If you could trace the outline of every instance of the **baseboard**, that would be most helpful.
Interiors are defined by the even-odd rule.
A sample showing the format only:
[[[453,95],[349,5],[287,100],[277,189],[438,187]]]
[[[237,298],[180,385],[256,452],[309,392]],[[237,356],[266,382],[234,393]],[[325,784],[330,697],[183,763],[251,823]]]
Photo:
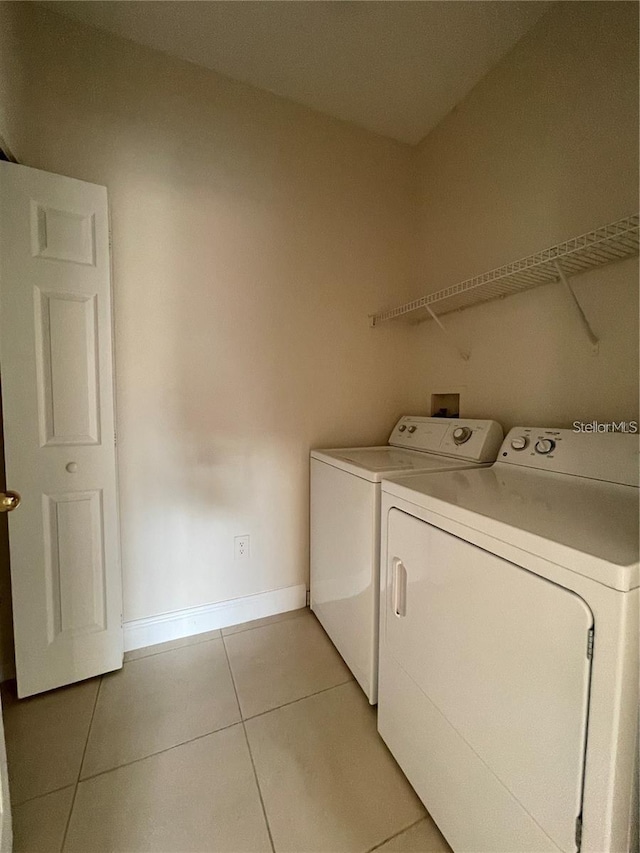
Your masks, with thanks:
[[[306,589],[304,584],[300,584],[240,598],[162,614],[155,616],[124,622],[124,650],[129,651],[222,628],[265,617],[305,607],[306,601]]]

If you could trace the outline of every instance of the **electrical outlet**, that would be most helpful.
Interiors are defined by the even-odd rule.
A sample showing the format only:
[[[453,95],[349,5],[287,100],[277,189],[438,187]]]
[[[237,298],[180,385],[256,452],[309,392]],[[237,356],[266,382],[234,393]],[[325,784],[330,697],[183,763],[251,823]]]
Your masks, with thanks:
[[[250,543],[250,537],[247,533],[247,535],[238,536],[234,537],[234,559],[237,560],[244,559],[249,557]]]

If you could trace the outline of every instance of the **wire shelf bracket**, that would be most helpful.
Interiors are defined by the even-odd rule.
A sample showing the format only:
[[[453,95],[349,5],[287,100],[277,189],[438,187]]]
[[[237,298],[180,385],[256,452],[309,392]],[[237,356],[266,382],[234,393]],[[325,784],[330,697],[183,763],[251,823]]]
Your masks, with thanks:
[[[409,315],[424,319],[424,311],[453,342],[453,337],[441,319],[443,315],[554,282],[562,284],[568,295],[593,352],[597,354],[599,342],[568,280],[571,276],[639,255],[639,216],[635,214],[581,235],[527,257],[450,286],[389,310],[369,315],[370,327]],[[469,352],[454,342],[462,358],[469,360]]]
[[[423,306],[441,330],[449,339],[462,359],[466,361],[469,361],[471,355],[469,351],[462,348],[451,333],[428,305]]]
[[[593,354],[598,354],[599,350],[599,340],[593,331],[589,322],[580,304],[570,283],[565,275],[557,259],[554,263],[558,274],[558,278],[565,288],[570,298],[570,303],[574,308],[581,325],[590,343]]]

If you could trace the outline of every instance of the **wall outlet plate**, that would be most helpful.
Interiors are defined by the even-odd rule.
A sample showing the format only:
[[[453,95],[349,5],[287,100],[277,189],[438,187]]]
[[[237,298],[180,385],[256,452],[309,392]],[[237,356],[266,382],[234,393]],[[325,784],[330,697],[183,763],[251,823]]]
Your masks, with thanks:
[[[234,559],[237,560],[248,558],[250,553],[250,536],[248,534],[234,537]]]

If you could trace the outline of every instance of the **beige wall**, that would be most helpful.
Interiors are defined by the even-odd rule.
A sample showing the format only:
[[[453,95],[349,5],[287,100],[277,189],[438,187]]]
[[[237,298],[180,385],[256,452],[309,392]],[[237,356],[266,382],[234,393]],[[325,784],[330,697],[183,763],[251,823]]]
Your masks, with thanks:
[[[512,51],[422,143],[418,151],[420,178],[420,275],[423,292],[432,292],[638,211],[638,4],[622,2],[557,3]],[[518,424],[570,426],[575,419],[638,419],[638,261],[629,261],[574,279],[576,291],[600,341],[600,354],[594,358],[560,286],[553,285],[447,317],[446,324],[473,353],[468,363],[463,362],[431,322],[413,332],[420,350],[423,395],[460,389],[463,415],[495,417],[507,427]]]
[[[495,417],[507,426],[520,422],[567,425],[576,418],[623,419],[638,415],[637,262],[627,262],[579,279],[576,289],[602,342],[599,356],[592,357],[559,287],[551,286],[450,317],[451,328],[472,351],[470,363],[462,362],[430,323],[414,327],[390,323],[370,331],[365,315],[496,266],[637,210],[637,5],[619,2],[557,4],[415,151],[204,70],[69,22],[30,4],[0,3],[0,132],[24,164],[108,185],[113,219],[119,440],[126,620],[307,582],[308,451],[312,445],[363,444],[384,440],[397,414],[426,411],[429,393],[462,390],[463,415]],[[251,562],[233,563],[233,535],[252,535]]]
[[[369,330],[367,313],[408,296],[412,269],[412,167],[410,149],[191,65],[25,5],[8,3],[0,26],[19,46],[21,63],[4,68],[11,90],[22,92],[19,105],[12,104],[6,132],[15,155],[25,164],[108,186],[113,224],[118,416],[125,614],[127,620],[308,582],[308,453],[311,446],[384,441],[397,415],[426,406],[410,368],[411,343],[401,329]],[[251,535],[251,560],[246,563],[233,562],[233,536]]]

